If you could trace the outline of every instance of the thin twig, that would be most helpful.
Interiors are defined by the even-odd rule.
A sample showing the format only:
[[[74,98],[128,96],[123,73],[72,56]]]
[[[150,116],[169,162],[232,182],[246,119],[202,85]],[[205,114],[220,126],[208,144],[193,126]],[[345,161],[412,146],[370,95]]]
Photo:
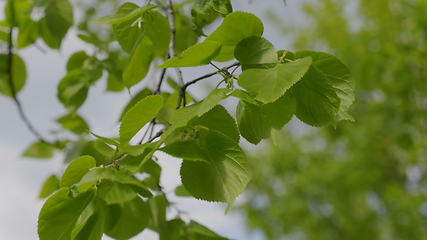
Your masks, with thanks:
[[[8,66],[7,70],[8,74],[8,81],[10,89],[11,95],[16,106],[20,117],[25,124],[29,131],[41,142],[48,143],[35,128],[31,123],[25,113],[23,109],[22,105],[17,96],[16,91],[16,87],[14,83],[13,67],[14,63],[13,58],[13,51],[14,47],[13,43],[14,27],[14,1],[11,1],[11,16],[12,22],[10,26],[8,37]]]
[[[165,77],[167,70],[167,68],[163,68],[165,69],[162,69],[162,71],[160,75],[159,81],[156,89],[154,93],[156,95],[160,94],[161,92],[161,87]]]
[[[171,38],[169,46],[169,54],[170,58],[175,57],[176,55],[175,51],[176,45],[176,30],[175,13],[173,8],[173,4],[172,0],[168,0],[168,4],[167,13],[168,14],[169,26],[171,30]],[[180,68],[175,68],[178,79],[178,82],[181,87],[185,84],[184,81],[182,72]]]
[[[241,63],[237,62],[225,67],[214,72],[204,75],[186,83],[182,86],[180,92],[177,105],[177,109],[181,107],[181,102],[182,104],[186,93],[186,89],[190,86],[202,80],[206,79],[215,75],[219,73],[222,73],[233,67],[236,67],[240,65],[240,64]],[[185,101],[184,104],[185,106]]]

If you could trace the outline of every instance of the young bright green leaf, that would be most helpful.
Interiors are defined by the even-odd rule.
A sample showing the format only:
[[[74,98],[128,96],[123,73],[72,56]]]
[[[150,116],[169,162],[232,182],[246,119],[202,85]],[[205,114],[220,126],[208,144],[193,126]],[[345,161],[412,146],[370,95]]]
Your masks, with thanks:
[[[39,196],[40,199],[43,199],[49,196],[60,188],[60,181],[56,175],[50,175],[44,182],[40,191]]]
[[[152,195],[151,193],[141,181],[132,176],[128,173],[123,171],[117,170],[110,168],[95,168],[90,171],[83,177],[79,183],[79,189],[82,191],[89,189],[99,182],[105,180],[122,184],[130,186],[139,194],[144,197],[151,197]]]
[[[60,185],[64,187],[66,186],[70,186],[74,184],[79,182],[84,175],[92,168],[96,167],[96,161],[93,157],[89,156],[85,155],[87,156],[82,156],[74,160],[69,164],[64,173],[61,179],[61,181]]]
[[[215,59],[217,61],[228,61],[234,58],[234,48],[238,45],[240,41],[249,37],[256,36],[260,37],[263,33],[264,29],[263,24],[259,18],[252,14],[243,12],[234,12],[227,15],[221,25],[211,34],[206,38],[206,40],[218,42],[222,45],[221,51]]]
[[[138,234],[146,228],[150,219],[150,211],[147,203],[140,198],[135,198],[133,200],[119,204],[111,205],[107,207],[107,215],[105,229],[107,235],[115,239],[120,240],[126,240]]]
[[[182,182],[186,189],[196,198],[209,201],[218,201],[232,203],[235,199],[245,188],[250,179],[250,174],[245,155],[240,148],[231,141],[227,145],[225,139],[229,139],[221,134],[213,131],[209,131],[205,138],[205,144],[202,146],[208,161],[196,161],[184,160],[180,171]]]
[[[147,38],[143,38],[139,43],[135,50],[132,53],[130,60],[123,73],[123,81],[125,85],[129,88],[141,81],[143,79],[144,79],[148,72],[149,71],[154,52],[153,51],[153,44],[151,40]]]
[[[52,158],[53,156],[54,151],[54,147],[50,144],[43,142],[36,142],[27,147],[22,156],[25,157],[30,158],[45,159]]]
[[[24,25],[30,17],[28,13],[31,9],[32,5],[32,1],[30,0],[10,0],[6,1],[6,6],[4,7],[6,19],[9,24],[15,27],[19,27],[20,28],[24,26]]]
[[[109,16],[105,16],[94,20],[94,23],[101,24],[119,24],[136,18],[142,16],[143,13],[152,9],[157,8],[157,6],[153,5],[146,5],[142,7],[139,7],[129,12],[121,11],[117,12],[115,15]]]
[[[211,41],[204,41],[193,46],[189,48],[184,51],[178,56],[169,59],[161,65],[157,67],[161,68],[184,67],[190,67],[206,65],[217,56],[220,51],[222,45],[217,42]]]
[[[196,0],[191,10],[191,13],[195,30],[199,35],[203,35],[203,27],[211,23],[220,16],[225,16],[232,12],[232,6],[229,0]]]
[[[249,93],[245,91],[240,89],[236,89],[229,95],[235,97],[246,102],[250,103],[254,105],[260,105],[261,103],[253,98]]]
[[[125,143],[130,141],[133,137],[139,130],[156,116],[160,110],[163,104],[163,98],[159,94],[154,96],[150,96],[146,97],[133,106],[125,115],[122,120],[120,128],[120,138],[121,142]]]
[[[81,134],[87,132],[89,128],[89,126],[86,122],[81,116],[76,113],[72,113],[59,117],[61,118],[56,119],[56,123],[57,121],[62,127],[63,128],[68,130],[76,134]]]
[[[25,85],[27,76],[26,65],[22,58],[14,54],[12,60],[13,64],[12,69],[14,87],[15,93],[19,93]],[[12,97],[12,93],[9,82],[9,76],[8,72],[9,64],[8,55],[4,54],[0,54],[0,94],[10,97]]]
[[[244,67],[256,67],[260,65],[275,65],[278,61],[278,57],[275,49],[272,43],[264,38],[260,37],[255,37],[255,36],[243,40],[237,45],[234,51],[234,55],[237,60],[239,60],[240,64]]]
[[[49,1],[45,9],[45,20],[46,24],[51,34],[55,36],[61,42],[65,36],[69,29],[73,24],[73,9],[71,5],[68,0],[57,0],[53,1]]]
[[[276,101],[280,97],[290,88],[296,83],[301,80],[308,70],[312,62],[311,57],[306,57],[289,63],[276,65],[274,68],[266,69],[248,69],[241,74],[238,81],[239,85],[246,89],[250,93],[255,94],[255,99],[264,103],[268,103]]]
[[[71,233],[80,215],[94,197],[94,192],[90,191],[80,194],[76,197],[72,197],[68,189],[64,188],[63,189],[54,194],[46,201],[41,210],[38,219],[38,233],[40,240],[71,240]]]
[[[199,36],[193,31],[191,19],[188,16],[177,11],[175,16],[176,24],[176,54],[179,54],[184,50],[193,45],[197,43]]]
[[[239,102],[236,113],[240,132],[242,136],[252,144],[258,144],[261,140],[269,137],[272,129],[280,129],[291,119],[296,110],[296,104],[295,97],[291,94],[287,93],[274,102],[263,105],[256,105],[243,101]]]
[[[341,61],[334,56],[323,52],[304,51],[296,52],[296,57],[299,58],[310,56],[313,60],[312,67],[317,75],[311,74],[305,77],[306,81],[317,81],[332,86],[336,94],[340,101],[340,104],[335,121],[346,120],[354,120],[352,116],[347,113],[355,98],[352,83],[350,79],[350,71]],[[323,125],[322,121],[318,121],[315,119],[308,119],[316,116],[308,116],[300,111],[299,115],[301,115],[301,118],[306,120],[308,124],[316,125],[315,122],[318,122]],[[316,106],[312,106],[313,108],[317,108]]]

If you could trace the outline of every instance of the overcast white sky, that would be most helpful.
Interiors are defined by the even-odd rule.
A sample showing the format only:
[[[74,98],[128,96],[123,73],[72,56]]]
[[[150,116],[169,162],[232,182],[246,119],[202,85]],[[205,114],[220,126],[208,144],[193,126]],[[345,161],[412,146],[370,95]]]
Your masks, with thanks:
[[[62,166],[62,156],[58,155],[52,160],[36,160],[24,159],[20,156],[25,147],[35,140],[18,117],[15,106],[10,99],[0,96],[0,200],[0,239],[10,239],[19,240],[38,239],[36,232],[37,215],[43,203],[36,198],[41,184],[48,175],[54,173],[60,173]],[[44,135],[48,135],[48,130],[55,127],[54,119],[65,113],[63,106],[56,100],[56,85],[65,73],[65,64],[69,55],[78,50],[86,49],[85,45],[70,33],[59,52],[50,50],[45,54],[32,47],[20,51],[20,55],[24,57],[27,63],[28,78],[26,86],[19,95],[26,111],[32,122]],[[219,233],[232,239],[257,240],[263,238],[255,233],[247,234],[245,230],[241,216],[235,212],[224,215],[225,206],[221,204],[215,204],[189,199],[173,199],[179,202],[178,207],[186,212],[194,219],[208,226]],[[113,134],[117,128],[116,118],[129,99],[128,94],[124,92],[120,94],[105,92],[105,81],[99,81],[95,87],[91,88],[89,97],[80,112],[89,123],[93,131],[105,135]],[[285,6],[282,0],[233,0],[234,10],[242,10],[254,13],[263,19],[265,24],[265,37],[274,43],[278,49],[290,47],[281,34],[265,19],[265,11],[272,10],[278,12],[283,17],[283,21],[295,21],[299,17],[296,11],[297,0],[288,0]],[[180,161],[161,155],[164,171],[162,177],[162,184],[167,190],[172,189],[179,184],[179,171]],[[185,69],[184,76],[187,81],[201,75],[201,69],[189,72]],[[146,233],[133,239],[153,240],[158,239],[152,234]],[[4,2],[0,2],[0,10],[4,8]],[[1,20],[4,12],[0,12]]]

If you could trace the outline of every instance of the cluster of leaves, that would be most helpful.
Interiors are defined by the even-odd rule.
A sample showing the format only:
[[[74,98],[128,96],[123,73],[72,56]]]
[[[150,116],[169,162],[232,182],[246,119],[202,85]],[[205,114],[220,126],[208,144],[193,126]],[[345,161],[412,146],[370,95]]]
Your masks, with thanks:
[[[39,196],[47,199],[39,215],[38,232],[41,240],[64,239],[101,239],[104,233],[115,239],[128,239],[148,228],[159,233],[161,239],[224,239],[198,223],[166,218],[166,209],[170,205],[160,186],[161,169],[153,155],[159,150],[183,160],[180,172],[183,185],[178,190],[197,199],[228,203],[229,209],[238,195],[244,191],[251,177],[246,155],[239,145],[241,136],[253,145],[269,137],[273,129],[281,129],[294,116],[312,126],[335,125],[339,120],[352,120],[347,111],[354,98],[348,68],[334,56],[323,52],[277,50],[263,35],[264,26],[260,19],[251,13],[233,11],[229,0],[199,0],[194,2],[191,19],[180,9],[183,5],[172,6],[171,1],[141,6],[128,2],[121,5],[114,14],[93,20],[97,13],[93,6],[86,10],[82,21],[77,26],[81,40],[94,47],[93,55],[80,50],[71,56],[66,67],[68,73],[59,81],[57,96],[68,112],[57,119],[60,127],[77,135],[80,140],[64,139],[47,140],[40,139],[25,151],[24,156],[36,158],[50,158],[55,151],[66,152],[65,162],[69,164],[61,175],[48,176]],[[50,48],[59,48],[64,37],[73,22],[72,8],[68,0],[23,1],[9,0],[6,9],[7,20],[5,24],[13,41],[2,39],[13,50],[35,43],[40,36]],[[77,112],[85,102],[92,85],[107,74],[107,91],[121,91],[139,85],[155,68],[159,69],[159,80],[157,89],[142,88],[123,110],[117,137],[108,138],[90,132],[90,127]],[[10,51],[0,59],[1,71],[12,74],[1,74],[0,85],[7,89],[21,89],[25,81],[23,61]],[[189,86],[215,75],[221,76],[225,87],[216,87],[202,101],[196,102],[186,91]],[[210,65],[216,70],[192,81],[180,82],[180,68]],[[220,103],[231,96],[240,99],[235,119]],[[161,90],[168,68],[177,68],[177,82],[170,76],[168,83],[174,91],[168,92]],[[205,36],[202,29],[220,17],[224,17],[223,22],[211,33]],[[44,12],[44,17],[37,21],[30,17],[34,11]],[[238,61],[221,69],[212,62],[228,62],[233,60]],[[14,44],[13,29],[18,29],[18,45]],[[136,139],[141,130],[146,132],[141,140]],[[30,23],[43,27],[26,29]],[[16,56],[17,61],[8,61],[11,55]],[[94,30],[102,27],[108,26],[102,32]],[[241,75],[234,74],[241,66]],[[162,129],[154,135],[155,127]],[[199,35],[204,35],[202,42],[198,40]],[[16,95],[1,91],[6,95]]]
[[[268,149],[250,160],[254,167],[253,179],[246,192],[249,196],[241,211],[248,215],[248,225],[264,232],[266,239],[283,239],[290,235],[294,239],[326,240],[335,239],[423,239],[427,238],[426,223],[426,167],[427,109],[425,103],[427,96],[426,86],[427,70],[426,52],[427,42],[420,39],[427,34],[426,2],[421,0],[410,1],[400,0],[358,1],[356,7],[353,1],[322,0],[314,4],[304,5],[304,11],[311,24],[305,28],[294,28],[296,35],[295,48],[306,48],[327,47],[338,54],[352,69],[358,101],[351,110],[356,119],[356,124],[338,124],[336,128],[325,128],[314,131],[298,126],[297,130],[290,128],[268,144]],[[354,16],[344,10],[353,5]],[[282,28],[284,23],[278,23]]]

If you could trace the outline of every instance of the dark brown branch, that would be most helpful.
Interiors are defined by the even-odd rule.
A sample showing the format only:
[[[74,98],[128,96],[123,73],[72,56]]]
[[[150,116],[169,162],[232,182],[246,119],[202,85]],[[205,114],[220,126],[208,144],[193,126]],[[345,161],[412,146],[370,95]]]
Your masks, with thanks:
[[[8,37],[8,64],[7,68],[8,78],[8,82],[12,98],[17,108],[20,117],[30,132],[41,142],[48,143],[35,128],[31,123],[26,115],[21,103],[16,93],[16,87],[14,83],[13,67],[14,63],[13,49],[14,49],[13,39],[14,31],[14,1],[11,1],[11,18],[12,22],[10,23],[10,27]]]
[[[200,81],[208,78],[220,73],[226,72],[229,69],[233,67],[239,66],[240,64],[241,63],[237,62],[225,67],[214,72],[204,75],[186,83],[182,86],[180,92],[177,105],[177,109],[181,107],[181,103],[183,103],[185,107],[185,97],[185,96],[187,88],[192,85]]]

